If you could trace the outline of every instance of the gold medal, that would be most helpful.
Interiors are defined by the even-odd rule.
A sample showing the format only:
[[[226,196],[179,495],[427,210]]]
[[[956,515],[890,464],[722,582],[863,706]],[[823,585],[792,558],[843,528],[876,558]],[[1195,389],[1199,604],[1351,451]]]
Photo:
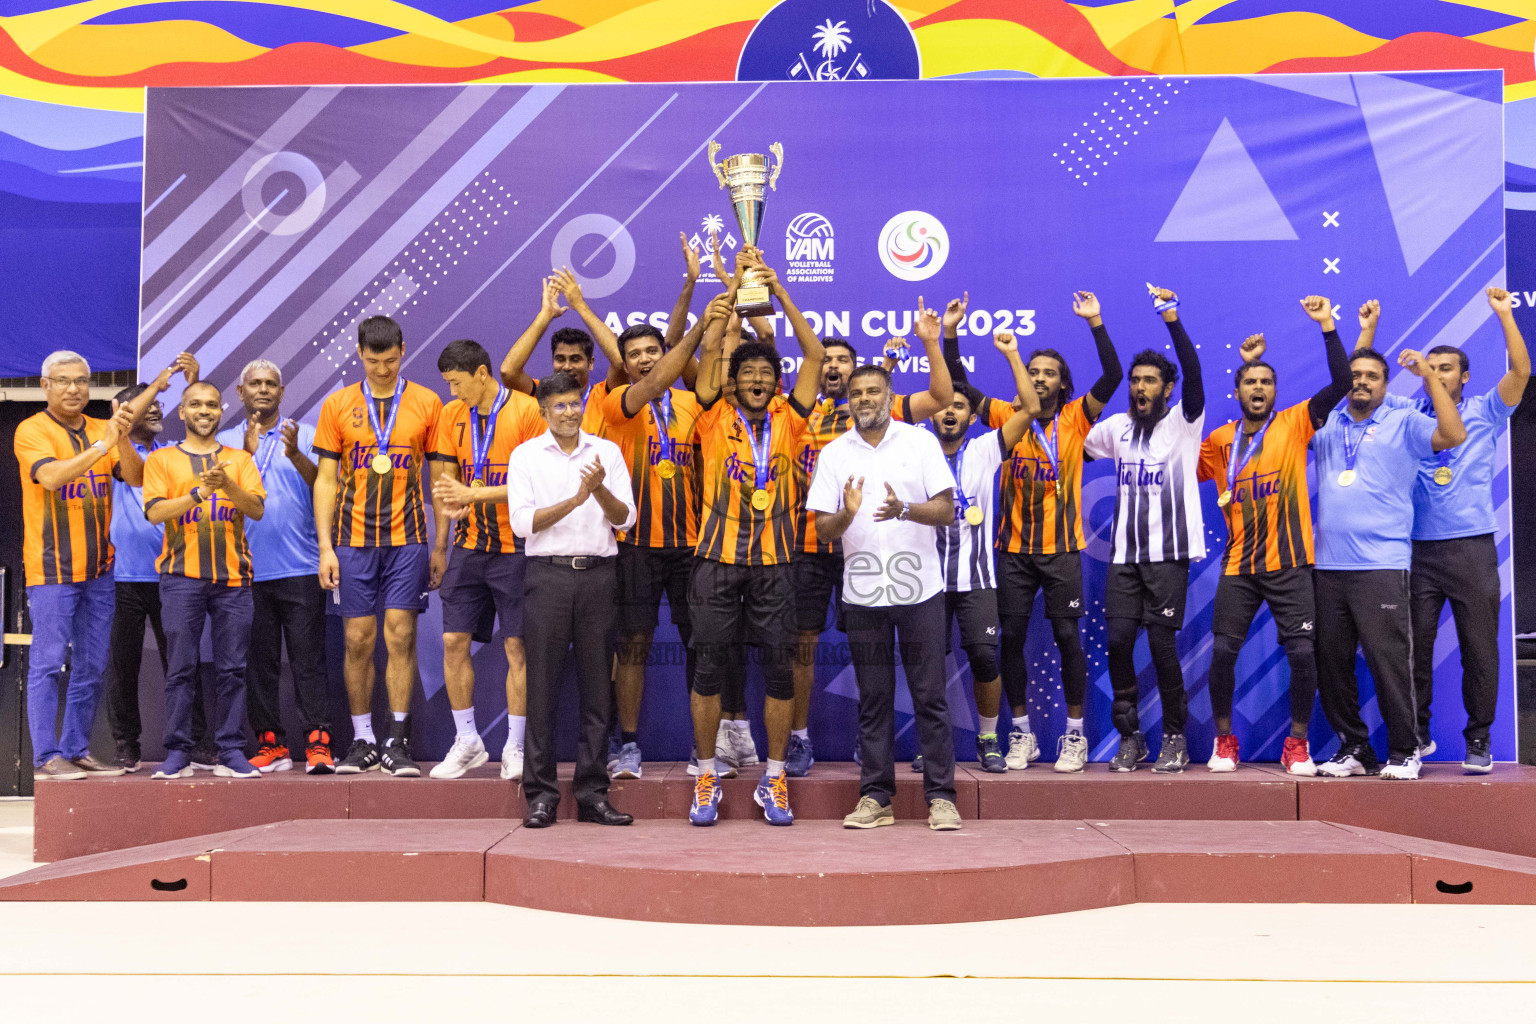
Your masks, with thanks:
[[[753,492],[751,499],[751,503],[753,508],[759,511],[763,511],[769,508],[771,501],[770,493],[764,489],[758,489]]]
[[[665,480],[670,480],[675,476],[677,469],[675,462],[670,459],[662,459],[657,464],[657,472],[660,477]]]
[[[1227,507],[1231,503],[1233,496],[1231,490],[1223,490],[1218,497],[1218,505],[1223,508]]]
[[[1337,481],[1340,486],[1349,486],[1353,484],[1357,477],[1357,472],[1353,469],[1346,469],[1339,474]]]
[[[374,456],[370,463],[370,467],[373,472],[380,475],[388,474],[393,470],[393,464],[391,458],[387,454],[379,453]]]
[[[1451,468],[1447,466],[1440,466],[1434,473],[1433,477],[1436,484],[1442,486],[1448,485],[1452,482],[1453,476],[1453,472]]]
[[[976,505],[970,505],[964,512],[965,521],[972,526],[976,526],[981,525],[984,520],[984,514],[982,509]]]
[[[473,489],[483,488],[485,486],[485,482],[479,478],[475,478],[469,482],[468,486]]]

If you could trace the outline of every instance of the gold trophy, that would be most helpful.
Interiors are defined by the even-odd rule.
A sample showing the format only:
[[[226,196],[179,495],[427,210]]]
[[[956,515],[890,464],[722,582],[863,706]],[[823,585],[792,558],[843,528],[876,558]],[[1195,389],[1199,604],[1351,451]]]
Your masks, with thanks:
[[[764,207],[764,183],[776,191],[776,181],[782,169],[783,154],[782,145],[776,142],[768,148],[778,162],[770,170],[767,155],[756,153],[736,154],[717,164],[716,157],[721,147],[713,139],[708,145],[708,159],[722,189],[729,186],[731,202],[746,245],[757,246]],[[754,270],[748,269],[743,274],[737,294],[735,312],[743,318],[773,314],[769,288]]]

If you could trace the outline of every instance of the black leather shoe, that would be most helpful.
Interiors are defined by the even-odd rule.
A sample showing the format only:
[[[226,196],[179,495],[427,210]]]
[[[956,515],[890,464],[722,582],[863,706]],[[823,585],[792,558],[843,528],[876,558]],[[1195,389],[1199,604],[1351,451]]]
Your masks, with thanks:
[[[552,804],[539,802],[531,805],[524,820],[524,826],[530,828],[544,828],[552,826],[556,820],[556,807]]]
[[[578,822],[584,822],[615,826],[628,826],[634,821],[633,816],[616,810],[605,801],[600,801],[588,806],[578,806]]]

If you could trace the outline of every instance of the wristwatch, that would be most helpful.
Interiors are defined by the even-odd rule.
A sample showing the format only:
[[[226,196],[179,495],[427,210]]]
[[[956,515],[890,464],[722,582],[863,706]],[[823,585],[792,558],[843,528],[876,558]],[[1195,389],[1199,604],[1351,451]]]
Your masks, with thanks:
[[[200,493],[200,485],[194,485],[188,494],[194,498],[194,504],[201,504],[203,499]]]
[[[905,521],[909,518],[910,507],[910,503],[903,502],[902,508],[897,517],[898,521]]]
[[[98,439],[89,446],[98,451],[101,455],[105,455],[109,452],[109,448],[103,440]]]

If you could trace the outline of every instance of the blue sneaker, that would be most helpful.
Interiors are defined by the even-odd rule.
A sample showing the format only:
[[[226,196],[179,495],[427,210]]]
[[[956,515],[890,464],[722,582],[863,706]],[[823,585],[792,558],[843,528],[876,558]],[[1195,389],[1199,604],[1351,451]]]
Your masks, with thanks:
[[[723,791],[715,774],[706,772],[699,775],[696,780],[692,805],[689,814],[689,819],[692,824],[700,826],[712,826],[717,821],[719,804],[723,798]]]
[[[617,757],[610,767],[610,777],[614,779],[638,779],[642,777],[642,764],[641,751],[637,743],[627,743],[622,746]]]
[[[166,779],[187,778],[193,774],[190,753],[185,751],[171,750],[166,753],[164,763],[152,774],[152,779]]]
[[[621,747],[619,737],[615,732],[610,731],[607,742],[606,766],[611,778],[616,768],[621,754]]]
[[[754,791],[754,801],[763,809],[765,818],[770,825],[781,826],[792,825],[795,819],[789,805],[787,790],[787,774],[781,774],[773,776],[763,775]]]
[[[791,777],[805,777],[815,762],[811,744],[808,738],[804,739],[792,734],[789,739],[786,757],[785,773]]]
[[[922,773],[924,770],[924,759],[922,754],[918,753],[913,759],[911,763],[911,771],[914,773]]]
[[[261,776],[261,771],[251,764],[240,750],[230,750],[219,753],[213,773],[216,777],[235,778],[240,779],[257,778]]]
[[[1490,741],[1486,738],[1467,740],[1467,748],[1463,763],[1463,771],[1468,774],[1486,774],[1494,770],[1490,752]]]

